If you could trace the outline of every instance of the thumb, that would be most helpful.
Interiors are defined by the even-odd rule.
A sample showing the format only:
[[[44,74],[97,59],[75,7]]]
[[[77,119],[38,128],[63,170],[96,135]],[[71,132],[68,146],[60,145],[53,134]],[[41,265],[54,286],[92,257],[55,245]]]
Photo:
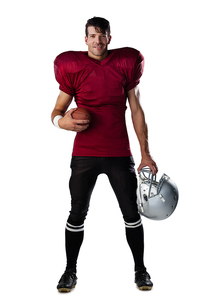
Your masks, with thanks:
[[[70,109],[69,111],[67,111],[65,115],[70,116],[68,117],[72,118],[72,113],[78,108],[74,108]]]
[[[141,169],[144,167],[146,167],[142,164],[141,163],[137,170],[138,172],[139,175]]]

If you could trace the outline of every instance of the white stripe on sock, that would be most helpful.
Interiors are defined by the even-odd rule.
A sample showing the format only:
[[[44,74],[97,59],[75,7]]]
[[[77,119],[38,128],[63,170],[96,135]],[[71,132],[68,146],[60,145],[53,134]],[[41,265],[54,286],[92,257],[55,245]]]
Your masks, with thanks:
[[[142,225],[141,219],[136,222],[130,223],[125,222],[125,226],[128,228],[136,228]]]
[[[79,228],[84,226],[84,224],[80,225],[81,226],[76,226],[72,225],[67,222],[67,225],[72,227],[75,228]]]
[[[67,225],[66,228],[68,231],[75,232],[85,231],[84,230],[84,228],[76,229],[69,228]]]

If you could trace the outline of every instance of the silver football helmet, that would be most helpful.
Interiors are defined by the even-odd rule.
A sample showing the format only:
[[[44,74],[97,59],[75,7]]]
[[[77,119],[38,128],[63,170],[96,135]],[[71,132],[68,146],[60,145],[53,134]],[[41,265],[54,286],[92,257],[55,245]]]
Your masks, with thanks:
[[[162,220],[168,218],[174,211],[177,205],[178,201],[178,189],[175,183],[165,174],[163,174],[159,182],[156,181],[156,174],[155,177],[149,168],[143,168],[140,172],[139,176],[139,180],[137,192],[137,198],[138,210],[140,214],[150,219],[157,220]]]

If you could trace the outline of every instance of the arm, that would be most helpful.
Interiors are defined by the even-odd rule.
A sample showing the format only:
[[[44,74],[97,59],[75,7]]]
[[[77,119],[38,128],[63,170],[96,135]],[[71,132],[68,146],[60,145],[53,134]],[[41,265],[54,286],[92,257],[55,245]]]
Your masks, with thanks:
[[[58,115],[60,115],[63,117],[59,119],[58,123],[60,128],[67,130],[78,132],[80,132],[86,129],[89,125],[89,121],[87,120],[77,120],[72,118],[72,112],[76,109],[72,109],[70,110],[66,113],[67,110],[69,106],[72,101],[73,97],[67,94],[62,91],[60,91],[60,93],[57,99],[55,107],[53,111],[52,110],[51,119],[53,123],[53,119]]]
[[[156,164],[152,158],[149,151],[148,138],[148,130],[147,125],[145,121],[145,118],[144,113],[140,104],[140,93],[138,87],[135,87],[135,88],[129,91],[128,94],[128,98],[131,111],[133,125],[140,145],[141,153],[142,158],[140,166],[138,168],[138,173],[143,167],[148,166],[149,166],[152,171],[154,175],[158,172],[158,169]]]

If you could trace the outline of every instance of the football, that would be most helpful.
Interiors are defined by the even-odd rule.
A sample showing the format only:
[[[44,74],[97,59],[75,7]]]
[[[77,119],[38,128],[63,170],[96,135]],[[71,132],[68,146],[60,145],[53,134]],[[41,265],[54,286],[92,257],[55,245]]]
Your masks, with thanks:
[[[91,121],[91,116],[89,111],[84,108],[77,108],[72,114],[72,118],[74,119],[83,120],[87,120]]]

